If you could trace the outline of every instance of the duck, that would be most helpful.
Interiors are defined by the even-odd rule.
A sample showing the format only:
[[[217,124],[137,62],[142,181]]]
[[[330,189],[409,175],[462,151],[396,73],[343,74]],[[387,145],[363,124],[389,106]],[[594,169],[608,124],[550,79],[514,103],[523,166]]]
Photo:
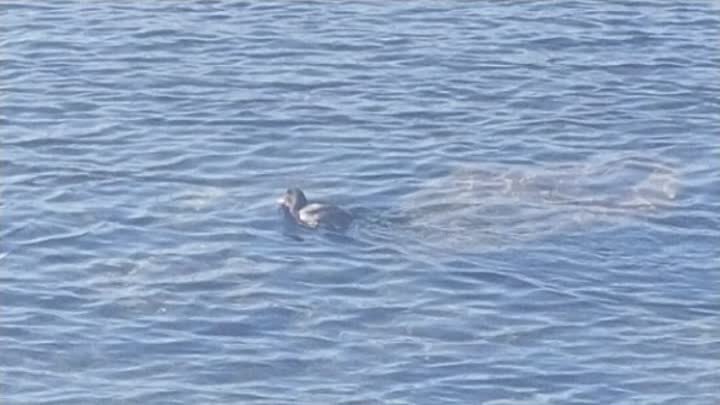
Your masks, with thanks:
[[[285,193],[278,201],[282,209],[298,224],[311,228],[326,227],[335,230],[344,230],[349,226],[353,218],[350,213],[334,205],[320,202],[309,202],[301,189],[297,188],[289,188]]]

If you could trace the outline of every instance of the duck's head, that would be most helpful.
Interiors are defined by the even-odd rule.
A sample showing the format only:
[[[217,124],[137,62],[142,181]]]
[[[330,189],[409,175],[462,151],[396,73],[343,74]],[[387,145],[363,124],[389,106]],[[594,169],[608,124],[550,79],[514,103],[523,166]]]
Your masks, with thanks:
[[[278,203],[292,213],[296,212],[303,208],[307,204],[307,200],[303,192],[298,188],[291,188],[286,191],[283,197],[278,200]]]

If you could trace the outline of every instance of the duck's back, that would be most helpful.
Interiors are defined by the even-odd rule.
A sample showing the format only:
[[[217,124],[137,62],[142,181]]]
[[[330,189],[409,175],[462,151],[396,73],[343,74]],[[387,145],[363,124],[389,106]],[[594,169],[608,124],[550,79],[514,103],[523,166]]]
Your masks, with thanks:
[[[348,227],[352,220],[352,216],[347,212],[335,206],[321,203],[311,203],[302,208],[299,212],[299,220],[306,225],[312,227],[326,226],[337,229],[343,229]]]

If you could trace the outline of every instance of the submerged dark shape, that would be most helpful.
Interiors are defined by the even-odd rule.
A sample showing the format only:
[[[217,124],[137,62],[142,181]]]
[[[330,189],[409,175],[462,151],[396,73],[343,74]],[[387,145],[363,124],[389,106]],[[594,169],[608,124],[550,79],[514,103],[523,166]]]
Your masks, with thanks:
[[[336,230],[342,230],[348,227],[353,219],[351,214],[333,205],[316,202],[309,203],[304,194],[299,188],[291,188],[286,191],[284,196],[278,201],[281,206],[297,223],[311,228],[326,227]]]

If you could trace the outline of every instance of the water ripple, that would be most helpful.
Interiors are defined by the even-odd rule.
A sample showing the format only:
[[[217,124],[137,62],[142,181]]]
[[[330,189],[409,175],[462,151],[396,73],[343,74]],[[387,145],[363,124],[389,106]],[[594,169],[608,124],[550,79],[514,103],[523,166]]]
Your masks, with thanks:
[[[573,403],[714,404],[720,388],[718,371],[720,203],[719,146],[718,6],[711,1],[668,4],[659,1],[477,4],[271,2],[117,3],[56,2],[42,5],[12,1],[3,3],[0,79],[2,166],[0,277],[2,393],[8,403],[243,403],[542,404]],[[356,221],[346,234],[311,232],[283,221],[273,202],[287,186],[302,186],[310,197],[331,201],[352,211]]]

